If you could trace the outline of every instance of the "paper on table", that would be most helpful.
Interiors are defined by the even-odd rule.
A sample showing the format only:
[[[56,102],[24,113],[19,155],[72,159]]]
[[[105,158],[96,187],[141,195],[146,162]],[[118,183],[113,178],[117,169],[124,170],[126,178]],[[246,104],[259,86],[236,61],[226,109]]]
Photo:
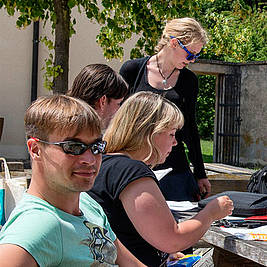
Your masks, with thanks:
[[[168,205],[171,210],[180,211],[185,211],[190,210],[197,207],[199,206],[197,204],[193,204],[189,201],[166,201]]]
[[[254,229],[234,228],[222,228],[220,229],[231,234],[241,239],[248,240],[256,240],[267,241],[267,226],[260,226],[262,227],[252,228]]]
[[[173,170],[171,169],[173,168],[167,168],[169,169],[165,169],[153,171],[156,176],[157,179],[160,180],[166,175]]]
[[[229,221],[233,221],[240,220],[238,221],[242,220],[245,220],[245,217],[238,217],[230,215],[223,218]]]

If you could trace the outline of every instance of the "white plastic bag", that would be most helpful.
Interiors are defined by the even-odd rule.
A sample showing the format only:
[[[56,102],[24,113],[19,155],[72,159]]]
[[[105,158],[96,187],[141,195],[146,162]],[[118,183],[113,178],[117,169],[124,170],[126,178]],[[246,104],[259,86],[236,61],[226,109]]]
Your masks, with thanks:
[[[23,195],[23,194],[27,188],[27,178],[26,176],[18,177],[11,177],[9,169],[6,161],[4,158],[0,158],[0,162],[2,161],[4,164],[4,177],[0,177],[0,190],[2,191],[2,195],[4,196],[1,201],[4,201],[4,204],[0,206],[4,207],[4,211],[1,210],[2,214],[6,215],[5,216],[6,221],[7,220],[10,214],[16,205],[21,199]]]

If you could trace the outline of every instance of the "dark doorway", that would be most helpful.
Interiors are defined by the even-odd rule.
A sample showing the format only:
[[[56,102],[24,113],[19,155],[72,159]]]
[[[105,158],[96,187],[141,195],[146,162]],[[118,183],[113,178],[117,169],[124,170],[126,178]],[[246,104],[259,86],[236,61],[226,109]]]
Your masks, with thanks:
[[[236,73],[234,74],[219,74],[217,77],[217,86],[216,109],[215,123],[214,146],[213,161],[215,162],[238,166],[239,164],[240,131],[241,118],[240,117],[240,83],[241,79],[240,74]]]

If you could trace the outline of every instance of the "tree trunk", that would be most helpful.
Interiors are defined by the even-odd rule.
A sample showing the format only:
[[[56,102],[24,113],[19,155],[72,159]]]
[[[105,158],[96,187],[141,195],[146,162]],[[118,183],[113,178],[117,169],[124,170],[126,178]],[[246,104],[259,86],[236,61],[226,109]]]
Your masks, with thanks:
[[[68,90],[68,83],[69,61],[69,51],[70,29],[70,10],[68,6],[68,0],[54,0],[54,8],[56,16],[55,35],[55,59],[54,66],[60,65],[63,70],[63,73],[59,73],[59,76],[55,77],[54,79],[53,94],[64,93]]]

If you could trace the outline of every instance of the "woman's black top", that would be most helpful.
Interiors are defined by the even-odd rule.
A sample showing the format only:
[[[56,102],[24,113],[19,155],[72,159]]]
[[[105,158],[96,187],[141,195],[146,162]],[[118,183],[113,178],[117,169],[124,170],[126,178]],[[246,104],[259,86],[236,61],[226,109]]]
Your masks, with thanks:
[[[158,186],[158,181],[153,172],[146,164],[141,161],[134,160],[124,155],[103,155],[101,168],[93,187],[88,193],[93,198],[102,206],[107,216],[112,229],[115,233],[120,241],[143,263],[150,267],[158,267],[167,260],[168,254],[158,250],[152,246],[141,237],[128,217],[120,200],[119,197],[122,192],[128,184],[143,177],[147,177],[153,179]]]
[[[160,94],[177,105],[184,115],[185,121],[184,127],[179,131],[176,132],[177,146],[173,147],[172,151],[166,160],[164,164],[159,165],[156,169],[165,169],[170,167],[179,172],[184,172],[190,168],[185,152],[184,143],[186,144],[189,152],[188,157],[194,168],[194,176],[198,179],[207,177],[205,171],[201,152],[200,141],[197,125],[196,124],[195,113],[198,91],[198,81],[196,76],[193,72],[186,68],[181,69],[176,85],[172,88],[167,90],[153,88],[148,82],[146,64],[150,57],[146,57],[144,58],[130,60],[124,63],[120,70],[120,73],[129,85],[131,89],[131,93],[142,91],[149,91]]]

